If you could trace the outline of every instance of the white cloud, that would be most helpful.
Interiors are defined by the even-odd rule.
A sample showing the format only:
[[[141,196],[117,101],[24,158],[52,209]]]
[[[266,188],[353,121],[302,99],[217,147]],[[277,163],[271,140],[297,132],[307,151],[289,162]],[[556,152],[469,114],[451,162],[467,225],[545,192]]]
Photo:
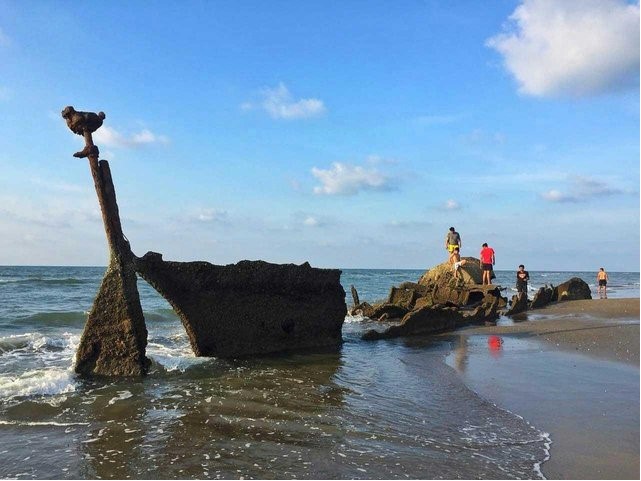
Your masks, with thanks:
[[[228,212],[222,209],[211,208],[207,208],[201,210],[195,214],[194,219],[200,222],[206,223],[215,222],[223,222],[227,220],[228,216]]]
[[[564,192],[554,189],[548,191],[541,194],[542,199],[552,202],[580,202],[587,201],[594,198],[600,198],[622,193],[620,189],[609,187],[606,183],[583,176],[574,176],[569,179],[571,184],[568,192]]]
[[[383,174],[375,168],[365,168],[362,166],[346,164],[335,162],[330,169],[325,170],[314,167],[312,169],[312,175],[320,181],[321,185],[314,187],[314,194],[335,195],[352,195],[357,193],[362,190],[391,190],[391,178]]]
[[[316,218],[312,216],[308,216],[303,220],[303,224],[306,226],[312,227],[316,227],[319,226],[319,220]]]
[[[131,143],[138,145],[143,144],[158,143],[156,142],[166,143],[167,141],[166,137],[162,136],[158,136],[147,129],[144,129],[138,133],[132,135],[131,139]]]
[[[295,100],[285,84],[281,82],[276,88],[266,88],[261,91],[262,99],[259,104],[254,104],[250,102],[246,102],[241,105],[241,110],[251,110],[256,108],[260,108],[264,110],[274,119],[296,119],[316,117],[323,114],[326,110],[322,100],[311,98]]]
[[[132,134],[128,136],[120,133],[115,128],[104,125],[94,133],[93,137],[96,144],[111,147],[130,148],[134,148],[146,145],[155,144],[166,144],[170,141],[167,137],[155,134],[148,129],[144,129],[137,133]]]
[[[629,88],[637,88],[639,80],[639,4],[629,4],[622,0],[524,0],[514,11],[505,32],[490,38],[486,44],[503,55],[506,69],[516,78],[521,93],[537,96],[555,96],[562,95],[579,96],[592,95]]]
[[[333,219],[324,215],[310,212],[300,211],[296,211],[291,214],[291,221],[287,222],[286,223],[283,228],[292,231],[300,231],[302,226],[303,229],[308,228],[319,228],[333,225],[337,222]],[[273,229],[273,222],[269,222],[270,229]],[[262,220],[267,221],[267,218]],[[277,222],[281,222],[279,219]]]
[[[565,194],[557,190],[553,189],[548,191],[541,194],[544,199],[551,202],[576,202],[577,198],[571,195]]]
[[[460,210],[461,206],[457,201],[450,199],[445,202],[444,207],[447,210],[453,211],[456,210]]]

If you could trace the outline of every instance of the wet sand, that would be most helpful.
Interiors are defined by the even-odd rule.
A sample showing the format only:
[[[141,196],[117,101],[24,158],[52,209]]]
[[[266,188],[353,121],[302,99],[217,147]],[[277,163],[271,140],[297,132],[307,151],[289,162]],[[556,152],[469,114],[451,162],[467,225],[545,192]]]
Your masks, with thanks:
[[[569,301],[531,311],[517,320],[502,319],[497,326],[463,328],[456,333],[460,336],[454,343],[455,349],[449,361],[460,373],[470,387],[499,406],[522,416],[536,427],[549,433],[552,441],[549,460],[542,465],[542,472],[547,478],[558,479],[639,479],[639,299],[596,299],[581,301]],[[464,363],[460,362],[461,353],[455,352],[464,344]],[[496,337],[503,341],[497,348]]]
[[[541,309],[532,310],[513,319],[514,325],[501,325],[485,327],[477,327],[465,330],[466,334],[509,335],[546,341],[562,349],[612,360],[630,363],[639,366],[639,299],[594,299],[556,303]]]

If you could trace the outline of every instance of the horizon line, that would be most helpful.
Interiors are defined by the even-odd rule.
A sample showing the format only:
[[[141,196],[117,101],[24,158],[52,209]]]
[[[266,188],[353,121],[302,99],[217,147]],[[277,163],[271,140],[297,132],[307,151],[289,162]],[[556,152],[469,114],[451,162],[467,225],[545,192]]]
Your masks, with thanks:
[[[313,268],[324,269],[355,270],[375,270],[379,271],[396,270],[429,271],[431,268],[422,267],[418,268],[394,267],[379,267],[375,268],[367,267],[320,267],[312,266]],[[106,269],[109,265],[71,265],[49,264],[0,264],[0,268],[7,267],[62,267],[85,268],[102,268]],[[529,269],[533,272],[557,272],[561,273],[582,272],[597,272],[599,269],[582,269],[564,270],[560,269],[546,270]],[[606,272],[633,274],[641,274],[641,271],[627,271],[609,270]],[[493,269],[496,271],[512,272],[516,269]],[[211,263],[209,264],[222,266],[235,264],[236,263],[226,264],[215,264]],[[204,262],[202,261],[177,261],[180,262]],[[288,264],[300,265],[292,262]],[[268,262],[274,264],[281,264],[277,263]]]

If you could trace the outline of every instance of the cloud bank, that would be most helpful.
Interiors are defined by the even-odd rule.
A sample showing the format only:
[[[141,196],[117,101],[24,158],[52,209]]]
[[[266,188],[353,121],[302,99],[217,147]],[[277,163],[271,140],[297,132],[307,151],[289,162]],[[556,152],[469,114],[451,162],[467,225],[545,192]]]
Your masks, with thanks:
[[[486,44],[500,53],[503,57],[505,67],[516,79],[521,93],[534,96],[588,96],[639,87],[639,4],[629,4],[622,0],[524,0],[514,11],[505,27],[505,31],[489,39]]]

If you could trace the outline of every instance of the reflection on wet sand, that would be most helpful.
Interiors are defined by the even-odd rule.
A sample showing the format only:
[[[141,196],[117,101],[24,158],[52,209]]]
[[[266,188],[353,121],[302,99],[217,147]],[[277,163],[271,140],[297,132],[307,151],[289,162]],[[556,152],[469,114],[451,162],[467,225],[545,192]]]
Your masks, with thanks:
[[[456,369],[460,373],[464,373],[466,369],[468,361],[468,336],[464,335],[459,335],[454,348],[454,358],[455,360],[454,365]]]
[[[499,336],[493,335],[489,335],[487,342],[489,351],[492,356],[496,358],[500,357],[502,353],[502,349],[503,339]]]
[[[149,427],[144,421],[145,414],[150,407],[148,394],[142,381],[121,384],[117,383],[98,388],[92,393],[95,397],[90,404],[77,406],[76,416],[91,420],[90,428],[77,441],[78,450],[83,454],[78,469],[83,478],[116,478],[121,479],[138,477],[140,473],[138,464]]]
[[[85,439],[79,441],[85,462],[83,477],[114,478],[238,477],[243,476],[267,478],[273,469],[292,477],[318,472],[319,465],[337,440],[338,430],[328,410],[342,404],[345,390],[336,385],[332,380],[340,364],[340,354],[322,355],[299,358],[270,358],[239,363],[215,379],[209,378],[204,370],[194,373],[194,379],[187,383],[182,379],[174,383],[171,375],[161,381],[151,379],[137,385],[129,384],[124,392],[116,385],[109,386],[87,413],[94,421]]]

